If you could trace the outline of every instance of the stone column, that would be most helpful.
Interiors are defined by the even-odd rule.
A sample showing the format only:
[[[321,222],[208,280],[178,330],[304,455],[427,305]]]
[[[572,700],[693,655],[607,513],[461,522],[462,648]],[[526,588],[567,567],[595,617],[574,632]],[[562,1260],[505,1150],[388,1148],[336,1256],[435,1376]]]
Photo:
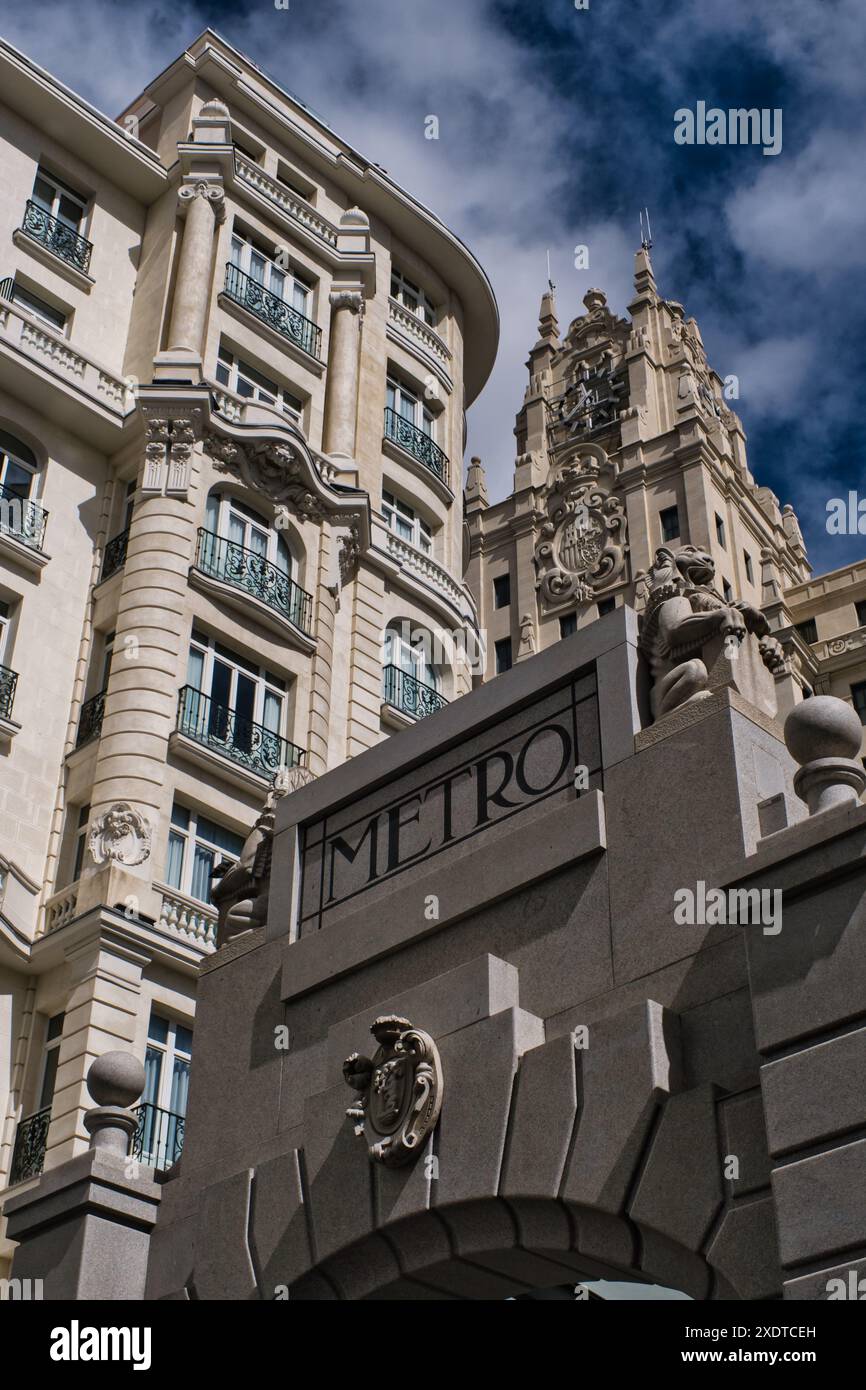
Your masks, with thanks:
[[[347,458],[354,458],[359,371],[359,319],[363,304],[363,293],[358,289],[342,289],[333,291],[328,298],[333,310],[331,326],[328,368],[328,384],[324,428],[324,451],[329,454]]]
[[[184,683],[188,571],[194,554],[195,532],[193,499],[198,471],[193,468],[194,429],[192,419],[199,407],[170,406],[160,401],[143,405],[149,438],[130,529],[116,623],[114,653],[108,682],[91,798],[91,823],[78,903],[79,913],[98,905],[117,906],[158,919],[161,900],[150,884],[160,871],[159,852],[170,809],[165,770],[168,740],[177,723],[178,690]]]
[[[164,379],[200,381],[202,372],[202,350],[210,296],[214,229],[225,217],[224,192],[221,182],[200,179],[183,184],[178,195],[180,207],[187,210],[177,270],[167,352],[159,353],[155,361],[154,380]]]

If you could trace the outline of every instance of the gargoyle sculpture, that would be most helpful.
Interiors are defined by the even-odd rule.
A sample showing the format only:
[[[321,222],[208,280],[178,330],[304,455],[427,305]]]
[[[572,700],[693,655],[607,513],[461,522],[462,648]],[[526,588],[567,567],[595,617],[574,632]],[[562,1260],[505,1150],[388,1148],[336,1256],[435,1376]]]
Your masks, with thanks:
[[[699,547],[688,545],[676,548],[662,547],[657,550],[651,571],[643,577],[648,589],[639,645],[649,661],[653,679],[650,706],[655,720],[684,704],[709,697],[707,669],[700,656],[704,645],[717,636],[729,640],[735,652],[748,633],[756,636],[763,664],[774,674],[784,670],[784,653],[778,641],[770,636],[768,622],[760,610],[743,601],[728,601],[714,589],[715,565],[711,555]]]
[[[283,796],[314,779],[312,774],[304,768],[298,767],[280,771],[267,795],[264,807],[246,840],[237,863],[218,865],[213,876],[211,894],[213,902],[218,910],[217,947],[243,932],[263,925],[267,918],[276,803]]]

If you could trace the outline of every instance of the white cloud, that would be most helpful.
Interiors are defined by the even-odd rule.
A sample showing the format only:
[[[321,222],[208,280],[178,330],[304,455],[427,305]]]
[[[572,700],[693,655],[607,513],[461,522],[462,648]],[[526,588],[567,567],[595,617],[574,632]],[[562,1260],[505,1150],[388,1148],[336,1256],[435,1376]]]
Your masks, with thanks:
[[[866,187],[863,180],[863,134],[823,129],[796,159],[764,169],[750,186],[737,190],[727,203],[726,216],[731,236],[742,253],[780,271],[797,271],[816,278],[834,277],[866,260]]]

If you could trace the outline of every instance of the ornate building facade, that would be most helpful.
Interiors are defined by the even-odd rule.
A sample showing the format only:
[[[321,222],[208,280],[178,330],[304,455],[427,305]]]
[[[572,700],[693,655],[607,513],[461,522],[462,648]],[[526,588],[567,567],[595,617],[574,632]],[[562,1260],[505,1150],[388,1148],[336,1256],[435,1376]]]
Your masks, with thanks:
[[[0,771],[3,817],[0,851],[0,1184],[17,1188],[86,1147],[84,1077],[92,1058],[118,1046],[146,1059],[148,1075],[135,1149],[148,1163],[170,1164],[182,1144],[198,964],[214,949],[213,868],[231,869],[271,787],[290,791],[471,689],[471,672],[418,634],[445,633],[460,651],[477,640],[478,614],[463,577],[462,458],[465,410],[481,389],[494,361],[499,322],[490,283],[470,253],[438,219],[233,48],[208,30],[112,122],[8,45],[1,48],[0,140],[7,179],[0,271]]]
[[[488,678],[627,603],[642,612],[655,556],[659,547],[693,545],[710,555],[720,595],[761,609],[786,658],[775,674],[782,711],[809,693],[833,694],[849,701],[866,717],[866,566],[861,562],[813,578],[795,512],[755,479],[748,468],[743,425],[730,403],[737,389],[710,367],[696,321],[658,291],[647,247],[636,253],[633,297],[625,319],[613,315],[600,289],[587,292],[584,310],[561,336],[552,286],[542,298],[538,339],[528,355],[529,383],[515,423],[517,454],[512,495],[490,505],[482,461],[471,460],[465,497],[471,557],[468,575],[488,642]]]

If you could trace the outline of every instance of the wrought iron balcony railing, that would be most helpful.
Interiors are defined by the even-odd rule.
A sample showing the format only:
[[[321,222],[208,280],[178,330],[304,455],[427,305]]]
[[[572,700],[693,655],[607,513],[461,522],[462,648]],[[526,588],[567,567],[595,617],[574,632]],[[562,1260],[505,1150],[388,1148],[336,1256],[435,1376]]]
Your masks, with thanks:
[[[92,243],[77,233],[74,228],[53,217],[33,200],[27,200],[22,230],[28,236],[80,271],[86,274],[89,270],[92,249]]]
[[[225,292],[230,299],[244,307],[283,336],[291,340],[312,356],[320,358],[321,329],[291,305],[270,291],[229,261],[226,266]]]
[[[312,612],[312,595],[303,590],[278,568],[255,551],[200,527],[196,553],[196,565],[199,570],[213,578],[220,580],[257,598],[289,620],[294,626],[309,634],[311,630]]]
[[[177,730],[189,738],[270,780],[280,769],[303,765],[306,755],[302,749],[273,731],[213,701],[201,691],[187,685],[179,691]]]
[[[385,437],[395,443],[430,470],[447,485],[449,460],[446,455],[427,434],[390,407],[385,407]]]
[[[383,698],[386,703],[410,717],[418,719],[437,712],[448,704],[448,700],[432,687],[426,684],[392,664],[384,667]]]
[[[139,1159],[142,1163],[159,1171],[169,1168],[179,1159],[183,1148],[185,1129],[185,1116],[161,1108],[149,1102],[143,1102],[134,1108],[138,1123],[130,1145],[130,1156]]]
[[[0,489],[0,531],[11,536],[36,550],[42,550],[48,513],[29,497],[23,496],[13,487],[2,485]]]
[[[8,719],[11,715],[18,678],[18,674],[9,668],[0,665],[0,717]]]
[[[105,691],[103,689],[82,705],[80,715],[75,748],[80,747],[91,740],[99,736],[102,726],[104,713]]]
[[[129,527],[107,542],[104,553],[101,576],[101,580],[105,580],[121,569],[125,565],[129,536]]]
[[[40,1176],[43,1169],[47,1142],[47,1137],[51,1116],[51,1107],[48,1106],[21,1120],[17,1127],[9,1178],[9,1186]]]

